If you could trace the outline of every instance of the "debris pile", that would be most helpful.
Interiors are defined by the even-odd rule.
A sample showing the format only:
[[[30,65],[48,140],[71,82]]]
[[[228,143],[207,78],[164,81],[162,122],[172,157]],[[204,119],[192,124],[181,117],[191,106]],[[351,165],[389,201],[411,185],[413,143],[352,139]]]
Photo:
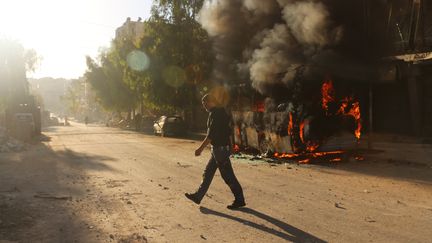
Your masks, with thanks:
[[[6,129],[0,127],[0,153],[15,152],[19,152],[25,150],[25,145],[21,142],[7,135]]]

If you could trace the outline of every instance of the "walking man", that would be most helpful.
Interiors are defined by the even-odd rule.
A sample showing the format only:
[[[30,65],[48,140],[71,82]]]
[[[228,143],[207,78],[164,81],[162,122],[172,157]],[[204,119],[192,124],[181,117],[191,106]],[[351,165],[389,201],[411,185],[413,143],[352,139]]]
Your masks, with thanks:
[[[186,197],[194,202],[194,203],[199,204],[205,195],[211,183],[217,168],[219,170],[221,175],[226,184],[229,186],[235,198],[234,202],[226,207],[230,209],[236,209],[245,206],[245,202],[242,188],[235,175],[229,158],[231,151],[230,138],[231,130],[229,125],[230,121],[229,116],[223,107],[220,106],[214,97],[210,94],[203,95],[202,102],[203,106],[209,113],[207,124],[208,129],[206,137],[201,144],[198,149],[195,150],[195,156],[200,156],[205,147],[209,144],[211,144],[211,157],[204,171],[202,182],[198,189],[195,193],[185,193]]]

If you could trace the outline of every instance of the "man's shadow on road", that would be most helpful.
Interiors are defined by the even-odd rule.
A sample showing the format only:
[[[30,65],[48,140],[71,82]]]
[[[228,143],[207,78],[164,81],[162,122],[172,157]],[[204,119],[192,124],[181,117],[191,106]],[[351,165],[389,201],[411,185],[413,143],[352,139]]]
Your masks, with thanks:
[[[201,213],[205,214],[209,214],[218,216],[233,220],[254,228],[279,237],[285,240],[295,242],[310,242],[325,243],[325,241],[286,223],[267,215],[250,208],[242,208],[235,210],[245,213],[250,214],[267,221],[283,230],[281,231],[262,225],[231,215],[220,212],[201,206],[200,209]]]

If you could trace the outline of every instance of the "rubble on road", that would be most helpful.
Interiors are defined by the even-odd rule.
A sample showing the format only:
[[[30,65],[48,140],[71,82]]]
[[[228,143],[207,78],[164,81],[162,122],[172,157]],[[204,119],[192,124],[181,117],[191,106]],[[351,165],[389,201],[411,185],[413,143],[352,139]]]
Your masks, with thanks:
[[[0,153],[15,152],[19,152],[25,150],[25,145],[24,143],[13,138],[7,135],[6,129],[0,127]]]

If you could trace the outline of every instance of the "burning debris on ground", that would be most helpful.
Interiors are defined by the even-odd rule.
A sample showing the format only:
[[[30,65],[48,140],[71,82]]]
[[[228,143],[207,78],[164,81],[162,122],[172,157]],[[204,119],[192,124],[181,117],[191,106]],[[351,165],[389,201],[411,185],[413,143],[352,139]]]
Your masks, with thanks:
[[[340,151],[322,152],[304,153],[298,154],[290,153],[286,153],[278,154],[280,153],[268,154],[261,154],[255,150],[250,149],[245,151],[240,152],[236,152],[231,156],[235,159],[241,159],[251,161],[265,162],[271,164],[309,164],[330,165],[334,165],[340,163],[357,161],[358,162],[364,161],[365,157],[362,155],[365,151]]]

